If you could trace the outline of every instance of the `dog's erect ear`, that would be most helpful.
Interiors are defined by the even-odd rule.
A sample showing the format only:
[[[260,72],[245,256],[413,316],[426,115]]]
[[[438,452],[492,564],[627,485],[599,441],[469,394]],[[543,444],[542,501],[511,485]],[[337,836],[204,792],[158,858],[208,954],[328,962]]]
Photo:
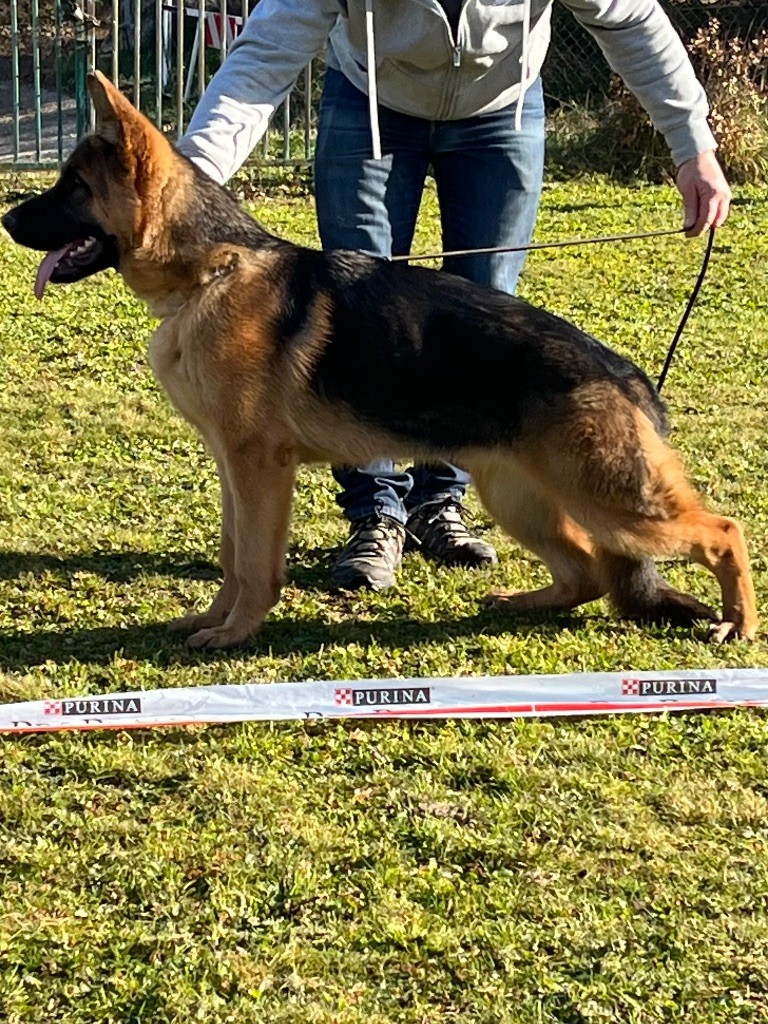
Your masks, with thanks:
[[[87,75],[87,85],[96,116],[96,133],[111,142],[118,143],[125,134],[124,122],[134,117],[136,112],[129,102],[101,71],[96,70]]]
[[[166,173],[172,153],[171,145],[161,132],[98,70],[88,74],[88,87],[96,115],[96,135],[117,146],[125,166],[134,169],[137,186],[151,187],[159,176]]]

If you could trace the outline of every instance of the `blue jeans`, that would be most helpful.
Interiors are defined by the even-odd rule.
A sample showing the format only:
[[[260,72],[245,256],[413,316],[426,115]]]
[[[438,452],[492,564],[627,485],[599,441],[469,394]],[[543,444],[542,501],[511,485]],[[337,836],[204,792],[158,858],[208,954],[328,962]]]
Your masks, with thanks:
[[[372,159],[368,98],[336,70],[327,69],[319,119],[315,174],[318,223],[323,247],[357,249],[379,257],[409,254],[427,171],[431,167],[436,180],[444,250],[528,244],[533,231],[541,193],[544,152],[544,106],[540,79],[533,84],[525,96],[521,132],[514,129],[515,104],[493,113],[452,121],[431,121],[379,108],[383,160]],[[376,513],[388,514],[404,524],[410,511],[425,502],[463,498],[470,477],[462,470],[443,462],[397,472],[391,460],[379,460],[364,468],[336,467],[333,475],[343,489],[337,500],[348,519],[354,522]],[[513,294],[526,256],[522,253],[446,258],[444,270]]]

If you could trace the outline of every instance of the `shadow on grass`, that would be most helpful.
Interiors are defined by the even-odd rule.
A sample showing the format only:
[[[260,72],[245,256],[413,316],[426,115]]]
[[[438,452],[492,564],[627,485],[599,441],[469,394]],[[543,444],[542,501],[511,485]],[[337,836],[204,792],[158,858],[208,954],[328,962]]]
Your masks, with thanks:
[[[578,616],[528,613],[515,618],[503,616],[491,610],[484,610],[474,615],[426,622],[406,618],[383,621],[351,621],[331,624],[315,619],[286,617],[268,621],[247,647],[235,651],[193,652],[184,647],[184,634],[169,631],[164,623],[152,623],[122,628],[106,627],[43,629],[30,633],[5,634],[0,641],[0,669],[23,672],[45,663],[109,664],[118,653],[125,658],[162,668],[216,661],[240,662],[263,656],[276,657],[315,654],[320,651],[357,644],[364,647],[372,642],[383,647],[396,646],[401,650],[427,643],[442,643],[475,636],[499,636],[510,633],[520,636],[551,637],[554,642],[562,630],[583,630],[587,620]],[[615,635],[621,624],[608,617],[603,621],[591,617],[588,621],[590,634]]]
[[[162,576],[180,579],[215,580],[222,578],[219,565],[202,554],[134,552],[100,552],[59,556],[41,553],[0,550],[0,580],[12,580],[26,574],[40,575],[47,573],[67,578],[80,573],[96,575],[109,582],[129,582],[148,576]],[[323,548],[315,546],[310,548],[291,548],[289,573],[291,582],[300,587],[322,586],[340,549],[335,547]]]
[[[557,635],[563,628],[583,628],[584,620],[576,616],[544,614],[536,616],[530,613],[515,619],[486,608],[475,615],[425,622],[403,616],[393,619],[388,609],[378,620],[358,620],[351,595],[338,595],[339,609],[349,608],[349,621],[329,623],[319,618],[289,617],[270,619],[248,647],[230,652],[191,652],[184,647],[185,634],[169,631],[164,621],[120,628],[115,626],[41,628],[34,631],[7,632],[0,637],[0,668],[11,671],[26,671],[45,663],[109,664],[116,655],[162,668],[214,660],[242,661],[265,655],[273,657],[314,654],[327,647],[376,643],[383,646],[409,647],[431,642],[439,643],[479,634],[502,635],[509,632]],[[218,568],[206,560],[171,554],[158,555],[144,552],[100,553],[68,556],[2,551],[0,555],[0,579],[14,579],[26,574],[52,573],[66,578],[82,572],[95,574],[108,581],[129,583],[143,577],[160,576],[212,580],[219,576]],[[312,550],[308,566],[301,551],[301,561],[293,561],[288,572],[290,584],[304,590],[325,590],[332,551]],[[606,620],[606,628],[616,626]]]
[[[0,579],[11,580],[28,573],[36,574],[51,573],[67,577],[80,573],[88,573],[99,576],[111,582],[127,582],[148,575],[159,575],[192,579],[215,579],[220,575],[218,567],[203,556],[197,558],[179,554],[154,554],[150,552],[113,552],[67,555],[61,557],[49,554],[0,550]]]
[[[358,644],[364,646],[372,642],[385,647],[394,645],[401,649],[432,642],[445,642],[479,634],[494,636],[514,632],[520,635],[555,636],[565,628],[583,628],[584,620],[569,616],[510,619],[489,611],[470,616],[423,623],[406,618],[386,621],[352,621],[332,624],[303,617],[269,620],[247,647],[235,651],[193,652],[184,647],[184,633],[170,632],[164,623],[152,623],[122,628],[110,627],[43,629],[33,632],[7,633],[0,638],[0,668],[10,671],[26,671],[45,663],[63,664],[74,661],[85,664],[109,664],[117,653],[130,660],[147,662],[161,668],[223,659],[231,663],[265,655],[272,657],[313,654],[324,649]],[[616,624],[606,620],[606,629],[615,630]],[[593,619],[589,627],[594,630],[595,624]]]
[[[591,634],[614,634],[622,625],[609,615],[603,620],[572,613],[528,612],[513,616],[485,607],[473,615],[421,622],[406,615],[394,618],[390,609],[382,610],[380,619],[358,619],[351,595],[338,595],[339,610],[349,609],[349,620],[335,623],[304,616],[269,619],[250,645],[240,650],[220,652],[191,652],[184,647],[185,634],[169,631],[165,622],[152,622],[122,628],[115,626],[41,628],[32,632],[8,632],[0,637],[0,669],[23,672],[45,663],[108,665],[116,655],[162,668],[222,660],[232,663],[264,656],[279,657],[315,654],[324,648],[374,644],[409,648],[428,643],[442,643],[479,635],[498,636],[510,633],[555,639],[564,630],[583,630],[587,624]],[[150,575],[212,580],[219,576],[218,568],[207,560],[178,555],[137,552],[77,555],[66,557],[5,551],[0,552],[0,579],[13,579],[25,573],[39,574],[47,572],[68,576],[80,572],[94,573],[109,581],[128,582]],[[289,569],[289,583],[304,590],[325,590],[330,553],[318,550],[312,552],[318,561],[312,566],[294,562]]]

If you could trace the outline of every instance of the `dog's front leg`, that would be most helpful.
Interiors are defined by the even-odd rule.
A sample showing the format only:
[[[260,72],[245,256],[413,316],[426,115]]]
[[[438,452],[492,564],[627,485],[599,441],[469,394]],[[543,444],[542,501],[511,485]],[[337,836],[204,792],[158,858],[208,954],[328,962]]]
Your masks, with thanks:
[[[235,596],[225,620],[221,624],[199,629],[186,641],[191,648],[221,649],[241,645],[257,631],[269,610],[278,601],[283,580],[291,501],[295,472],[295,457],[290,448],[259,440],[225,451],[221,459],[221,471],[229,490],[232,520],[233,572],[228,583],[226,564],[219,610],[225,610],[230,596]],[[222,531],[222,554],[226,546]]]
[[[234,501],[223,460],[216,455],[216,460],[221,489],[221,499],[222,509],[220,563],[223,574],[223,581],[209,609],[202,613],[191,613],[172,620],[167,626],[171,630],[189,633],[209,627],[221,626],[227,618],[235,603],[239,588],[235,567],[235,528]]]

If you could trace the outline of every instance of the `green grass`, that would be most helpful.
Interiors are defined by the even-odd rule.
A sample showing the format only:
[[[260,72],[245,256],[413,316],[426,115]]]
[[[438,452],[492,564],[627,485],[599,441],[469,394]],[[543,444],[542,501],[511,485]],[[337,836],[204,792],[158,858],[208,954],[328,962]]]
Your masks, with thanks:
[[[768,727],[758,712],[643,719],[487,723],[250,725],[144,733],[5,738],[0,745],[0,1017],[12,1024],[225,1024],[547,1024],[768,1022]],[[713,650],[686,630],[644,629],[618,622],[602,602],[565,617],[512,621],[480,606],[491,586],[532,587],[546,578],[540,564],[498,535],[475,504],[478,525],[500,546],[501,565],[480,573],[435,568],[409,555],[395,592],[342,598],[326,591],[327,572],[344,531],[326,470],[303,471],[298,486],[286,594],[250,651],[217,656],[191,654],[164,627],[165,620],[209,599],[216,587],[217,492],[212,465],[192,431],[173,413],[152,379],[144,354],[152,325],[144,309],[111,274],[33,300],[35,255],[14,247],[0,237],[0,669],[4,701],[226,681],[766,665],[766,640]],[[768,204],[764,190],[741,190],[666,388],[676,443],[710,504],[747,525],[760,605],[767,602]],[[673,240],[536,253],[528,264],[521,293],[616,345],[656,376],[700,262],[702,243]],[[681,215],[673,189],[619,188],[597,179],[547,188],[537,235],[542,239],[677,225]],[[257,203],[264,223],[296,241],[315,241],[311,201],[283,189]],[[699,569],[665,565],[673,582],[714,601],[714,582]],[[434,194],[428,193],[417,248],[427,252],[439,244]],[[26,182],[5,179],[3,192]]]

